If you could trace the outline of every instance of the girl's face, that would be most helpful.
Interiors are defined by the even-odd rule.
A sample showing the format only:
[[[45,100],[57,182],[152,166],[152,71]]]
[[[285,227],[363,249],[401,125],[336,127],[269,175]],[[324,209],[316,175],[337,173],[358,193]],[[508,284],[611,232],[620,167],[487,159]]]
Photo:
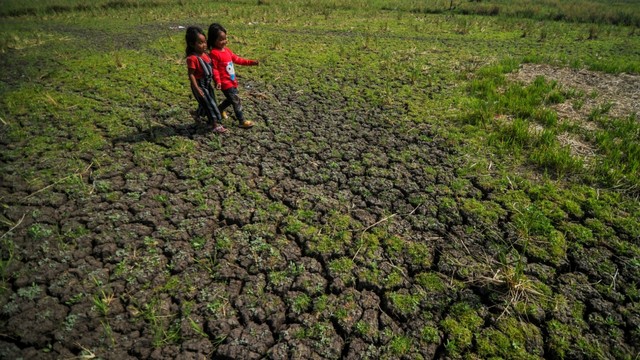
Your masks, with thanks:
[[[217,49],[223,49],[227,44],[227,37],[226,33],[221,31],[218,36],[217,40],[215,42],[214,47]]]
[[[197,39],[193,45],[194,46],[194,50],[199,54],[201,54],[205,52],[207,47],[206,40],[205,36],[202,34],[198,34],[198,38]]]

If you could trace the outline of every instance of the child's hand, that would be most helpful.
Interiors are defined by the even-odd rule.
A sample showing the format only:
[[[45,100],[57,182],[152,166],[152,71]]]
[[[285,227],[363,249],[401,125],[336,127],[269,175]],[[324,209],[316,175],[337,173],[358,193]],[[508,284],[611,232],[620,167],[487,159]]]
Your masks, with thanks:
[[[204,98],[204,93],[202,89],[200,88],[196,89],[198,90],[198,94],[199,94],[201,98]]]
[[[255,60],[255,66],[258,66],[260,62],[259,60]]]
[[[216,83],[216,88],[217,90],[221,90],[221,85],[219,82],[217,85]]]

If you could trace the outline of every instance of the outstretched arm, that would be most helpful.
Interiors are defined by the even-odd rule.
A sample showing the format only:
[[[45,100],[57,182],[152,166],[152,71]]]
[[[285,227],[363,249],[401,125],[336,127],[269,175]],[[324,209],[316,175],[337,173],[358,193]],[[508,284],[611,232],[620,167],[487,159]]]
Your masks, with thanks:
[[[234,64],[250,66],[254,66],[259,65],[259,61],[257,60],[252,60],[243,58],[232,53],[232,60],[234,63]]]

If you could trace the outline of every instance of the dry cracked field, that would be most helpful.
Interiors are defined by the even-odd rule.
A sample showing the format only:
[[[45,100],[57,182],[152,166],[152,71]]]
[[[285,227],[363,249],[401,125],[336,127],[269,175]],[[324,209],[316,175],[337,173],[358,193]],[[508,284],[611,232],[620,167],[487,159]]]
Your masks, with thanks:
[[[95,131],[108,140],[97,149],[77,156],[75,170],[46,183],[34,176],[63,163],[64,153],[52,156],[29,141],[45,133],[52,144],[76,140],[64,125],[35,128],[28,112],[12,114],[11,121],[23,122],[21,140],[5,131],[0,132],[1,164],[0,182],[3,290],[0,294],[0,359],[366,359],[501,358],[636,359],[640,348],[638,229],[633,206],[606,207],[597,188],[568,200],[548,183],[526,181],[514,174],[503,178],[489,166],[475,172],[458,140],[448,138],[428,124],[397,121],[390,111],[401,117],[403,108],[361,107],[356,111],[344,94],[322,92],[276,82],[268,83],[246,76],[240,79],[244,107],[258,125],[251,130],[237,129],[229,118],[227,134],[217,135],[188,115],[192,102],[145,110],[146,122],[129,125],[117,137],[107,123],[96,122]],[[565,84],[560,68],[528,66],[510,79],[528,81],[541,74]],[[638,77],[625,75],[632,93],[638,87]],[[20,82],[3,76],[3,90]],[[3,67],[12,64],[14,53],[3,54]],[[106,116],[115,98],[96,111]],[[627,101],[621,111],[632,114],[634,101]],[[99,92],[82,95],[103,101]],[[599,99],[610,100],[602,89]]]

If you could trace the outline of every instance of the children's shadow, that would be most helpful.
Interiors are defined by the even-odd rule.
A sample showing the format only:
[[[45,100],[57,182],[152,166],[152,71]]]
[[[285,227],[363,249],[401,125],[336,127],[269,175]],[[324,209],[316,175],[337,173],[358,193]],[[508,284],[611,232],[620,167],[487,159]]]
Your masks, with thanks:
[[[182,136],[192,139],[197,136],[205,136],[213,132],[213,128],[211,125],[201,122],[179,125],[157,125],[113,139],[113,143],[133,143],[145,141],[154,141],[165,137],[174,136]]]

